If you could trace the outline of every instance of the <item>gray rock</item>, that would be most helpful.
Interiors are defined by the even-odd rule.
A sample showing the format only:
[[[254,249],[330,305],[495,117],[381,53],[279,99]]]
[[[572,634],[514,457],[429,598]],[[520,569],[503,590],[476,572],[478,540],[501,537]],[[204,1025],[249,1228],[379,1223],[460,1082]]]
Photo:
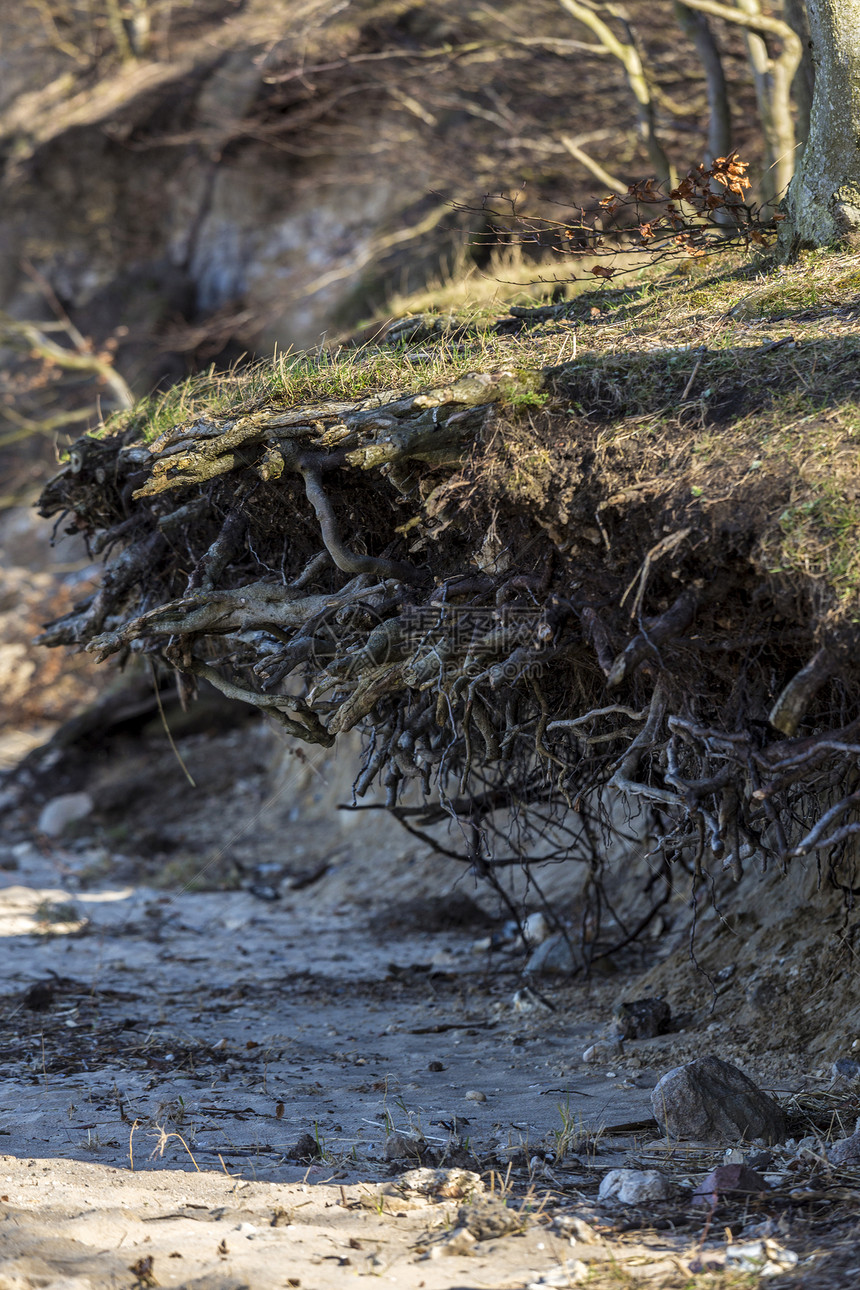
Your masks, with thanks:
[[[840,1058],[832,1063],[831,1070],[833,1081],[851,1084],[860,1082],[860,1062],[852,1058]]]
[[[675,1193],[675,1189],[669,1179],[657,1170],[637,1170],[620,1168],[609,1171],[604,1177],[599,1188],[598,1197],[600,1201],[629,1205],[634,1205],[671,1198]]]
[[[59,795],[44,805],[40,814],[37,827],[39,832],[51,837],[60,837],[69,825],[88,816],[93,810],[94,804],[90,795],[84,792]]]
[[[662,998],[651,997],[619,1003],[615,1011],[615,1025],[620,1036],[625,1039],[639,1039],[652,1038],[668,1032],[671,1021],[671,1013],[669,1005]]]
[[[582,1061],[589,1064],[594,1064],[606,1061],[611,1061],[623,1055],[623,1042],[620,1038],[613,1036],[605,1039],[598,1040],[583,1051]]]
[[[555,933],[542,942],[532,954],[525,966],[525,972],[532,974],[561,975],[572,973],[577,966],[571,948],[562,933]]]
[[[833,1164],[839,1166],[855,1166],[860,1165],[860,1132],[856,1132],[852,1135],[836,1141],[827,1153],[829,1161]]]
[[[672,1138],[714,1141],[744,1137],[748,1139],[761,1138],[769,1145],[783,1141],[788,1133],[784,1115],[777,1102],[762,1091],[736,1067],[714,1056],[707,1056],[671,1070],[661,1078],[651,1096],[652,1111],[659,1125]]]

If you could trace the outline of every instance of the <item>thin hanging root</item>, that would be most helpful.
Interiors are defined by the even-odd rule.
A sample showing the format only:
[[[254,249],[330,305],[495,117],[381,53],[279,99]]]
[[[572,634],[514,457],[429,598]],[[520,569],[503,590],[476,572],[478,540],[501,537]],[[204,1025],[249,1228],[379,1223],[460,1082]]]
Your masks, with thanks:
[[[802,857],[814,850],[834,844],[834,837],[825,838],[828,829],[847,811],[860,810],[860,790],[849,795],[837,803],[824,814],[802,840],[790,852],[791,857]],[[860,830],[860,825],[848,825],[843,837]]]

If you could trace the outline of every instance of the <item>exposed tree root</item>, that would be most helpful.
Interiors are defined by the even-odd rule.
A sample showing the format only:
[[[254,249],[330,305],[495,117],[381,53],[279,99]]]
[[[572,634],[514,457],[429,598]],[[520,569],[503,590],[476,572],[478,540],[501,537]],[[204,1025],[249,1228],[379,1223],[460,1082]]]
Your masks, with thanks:
[[[689,489],[642,487],[639,449],[598,462],[595,425],[571,410],[585,378],[573,363],[554,370],[473,375],[424,393],[289,409],[268,407],[175,427],[152,443],[83,439],[41,500],[42,514],[68,516],[109,559],[97,596],[45,629],[43,644],[84,647],[100,657],[137,651],[267,712],[299,739],[325,746],[356,726],[366,733],[365,759],[354,782],[357,800],[381,781],[389,808],[411,831],[485,874],[537,857],[600,865],[599,802],[607,785],[646,809],[665,874],[678,862],[697,875],[709,857],[739,878],[744,868],[826,852],[837,865],[859,827],[857,677],[847,649],[822,640],[810,589],[790,588],[756,562],[763,512],[752,482],[721,532],[690,501]],[[447,849],[425,830],[451,821],[456,841]],[[647,925],[668,896],[662,896],[627,940]]]

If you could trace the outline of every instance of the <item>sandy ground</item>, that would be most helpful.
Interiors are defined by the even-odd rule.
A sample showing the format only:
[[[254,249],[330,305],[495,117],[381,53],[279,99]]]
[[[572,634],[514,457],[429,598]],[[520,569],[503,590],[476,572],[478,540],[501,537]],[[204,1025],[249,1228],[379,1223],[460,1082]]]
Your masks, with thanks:
[[[273,888],[228,891],[166,890],[139,882],[138,864],[97,842],[91,822],[72,844],[37,835],[6,846],[0,878],[0,975],[4,981],[0,1129],[4,1259],[0,1286],[132,1284],[137,1257],[151,1257],[159,1284],[335,1284],[345,1266],[405,1285],[527,1284],[571,1257],[568,1236],[550,1228],[546,1195],[560,1181],[592,1191],[611,1160],[622,1161],[626,1138],[596,1164],[594,1141],[614,1123],[650,1119],[648,1095],[656,1073],[583,1069],[578,1056],[600,1027],[614,986],[553,986],[548,1004],[521,986],[519,963],[487,949],[496,919],[467,895],[460,875],[406,849],[399,831],[361,837],[322,816],[283,832],[247,803],[252,829],[233,842],[280,857]],[[465,1199],[490,1186],[508,1196],[514,1231],[438,1262]],[[469,1171],[453,1197],[414,1194],[396,1180],[421,1163]],[[246,729],[214,740],[192,739],[181,749],[192,768],[202,752],[224,759],[270,734]],[[303,768],[301,784],[281,769],[270,813],[301,796],[311,817],[318,775]],[[304,888],[308,874],[328,861],[330,870]],[[28,799],[13,820],[29,815],[36,805]]]
[[[695,1183],[723,1154],[663,1145],[650,1111],[650,1091],[665,1069],[709,1049],[733,1059],[781,1093],[820,1085],[803,1054],[744,1061],[744,1027],[719,1030],[738,1008],[692,1007],[667,1035],[628,1043],[621,1058],[585,1064],[582,1051],[605,1031],[618,998],[637,997],[643,970],[665,971],[676,939],[667,922],[660,937],[588,979],[524,978],[525,951],[490,893],[384,821],[335,811],[350,763],[298,759],[262,724],[180,738],[178,751],[204,787],[187,786],[161,733],[124,733],[88,757],[54,755],[6,787],[6,842],[0,853],[0,1152],[0,1288],[135,1286],[340,1286],[345,1276],[370,1275],[403,1287],[517,1287],[572,1284],[623,1285],[630,1276],[657,1285],[688,1285],[690,1266],[725,1264],[725,1232],[702,1244],[703,1216],[678,1201],[631,1214],[596,1204],[597,1186],[610,1167],[663,1165],[679,1182]],[[38,830],[39,813],[53,791],[87,788],[97,805],[91,815],[54,840]],[[561,866],[541,876],[558,909],[575,908],[577,880]],[[729,1217],[739,1235],[764,1217],[759,1211]]]

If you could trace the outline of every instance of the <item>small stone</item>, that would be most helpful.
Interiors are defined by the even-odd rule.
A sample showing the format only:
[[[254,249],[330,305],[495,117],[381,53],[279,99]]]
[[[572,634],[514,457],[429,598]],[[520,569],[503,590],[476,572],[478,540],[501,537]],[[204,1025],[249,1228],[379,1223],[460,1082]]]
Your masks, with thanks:
[[[839,1166],[855,1166],[860,1165],[860,1133],[856,1132],[852,1135],[836,1141],[829,1150],[827,1154],[831,1164]]]
[[[474,1248],[477,1242],[475,1237],[466,1227],[455,1229],[441,1244],[434,1247],[431,1252],[431,1257],[450,1256],[468,1256],[474,1253]]]
[[[597,1041],[584,1050],[582,1056],[582,1061],[589,1064],[594,1064],[604,1061],[610,1061],[623,1055],[623,1043],[621,1039],[613,1037]]]
[[[465,1099],[477,1103],[482,1103],[487,1101],[487,1095],[483,1092],[479,1090],[469,1090],[464,1094]]]
[[[401,1160],[420,1160],[422,1149],[424,1145],[423,1139],[414,1138],[400,1133],[392,1133],[386,1140],[384,1151],[385,1159],[390,1161]]]
[[[523,935],[528,948],[535,948],[547,940],[551,933],[551,928],[544,914],[539,910],[528,915],[523,923]]]
[[[302,1133],[294,1146],[287,1154],[288,1158],[304,1164],[308,1164],[322,1159],[322,1153],[318,1141],[308,1133]]]
[[[569,1237],[571,1244],[593,1244],[598,1242],[600,1238],[595,1230],[587,1222],[575,1215],[561,1214],[554,1217],[553,1224],[558,1230]]]
[[[59,795],[44,805],[40,813],[37,826],[37,831],[50,837],[59,837],[71,824],[88,816],[94,808],[93,798],[86,792]]]
[[[635,1205],[653,1201],[669,1199],[675,1194],[675,1189],[669,1179],[657,1170],[637,1170],[620,1168],[609,1171],[604,1177],[599,1188],[598,1197],[600,1201],[629,1205]]]
[[[668,1032],[671,1021],[671,1013],[669,1005],[662,998],[650,997],[619,1004],[615,1012],[615,1025],[621,1037],[627,1039],[645,1039],[655,1037]]]
[[[765,1278],[789,1271],[797,1265],[799,1257],[795,1251],[782,1247],[772,1240],[766,1239],[738,1244],[729,1244],[726,1248],[726,1265],[733,1270],[757,1274],[757,1278]]]
[[[538,1012],[549,1013],[551,1009],[534,991],[525,986],[515,992],[511,1000],[514,1011],[523,1014]]]
[[[767,1145],[783,1141],[787,1134],[785,1117],[777,1102],[762,1091],[736,1067],[714,1056],[708,1056],[673,1069],[661,1078],[651,1096],[652,1111],[658,1124],[671,1138],[715,1141],[742,1136],[749,1139],[762,1138]]]
[[[572,973],[577,966],[571,947],[562,933],[554,933],[545,940],[535,949],[525,966],[524,972],[537,975],[563,975]]]
[[[852,1058],[841,1058],[833,1062],[831,1069],[832,1078],[834,1082],[841,1082],[852,1084],[860,1081],[860,1062]]]
[[[764,1178],[756,1171],[743,1164],[727,1164],[716,1167],[696,1188],[692,1198],[694,1204],[711,1206],[716,1205],[721,1197],[725,1195],[767,1192],[770,1188]]]
[[[445,1070],[445,1066],[441,1061],[433,1060],[428,1063],[427,1071],[434,1072],[441,1072]]]

